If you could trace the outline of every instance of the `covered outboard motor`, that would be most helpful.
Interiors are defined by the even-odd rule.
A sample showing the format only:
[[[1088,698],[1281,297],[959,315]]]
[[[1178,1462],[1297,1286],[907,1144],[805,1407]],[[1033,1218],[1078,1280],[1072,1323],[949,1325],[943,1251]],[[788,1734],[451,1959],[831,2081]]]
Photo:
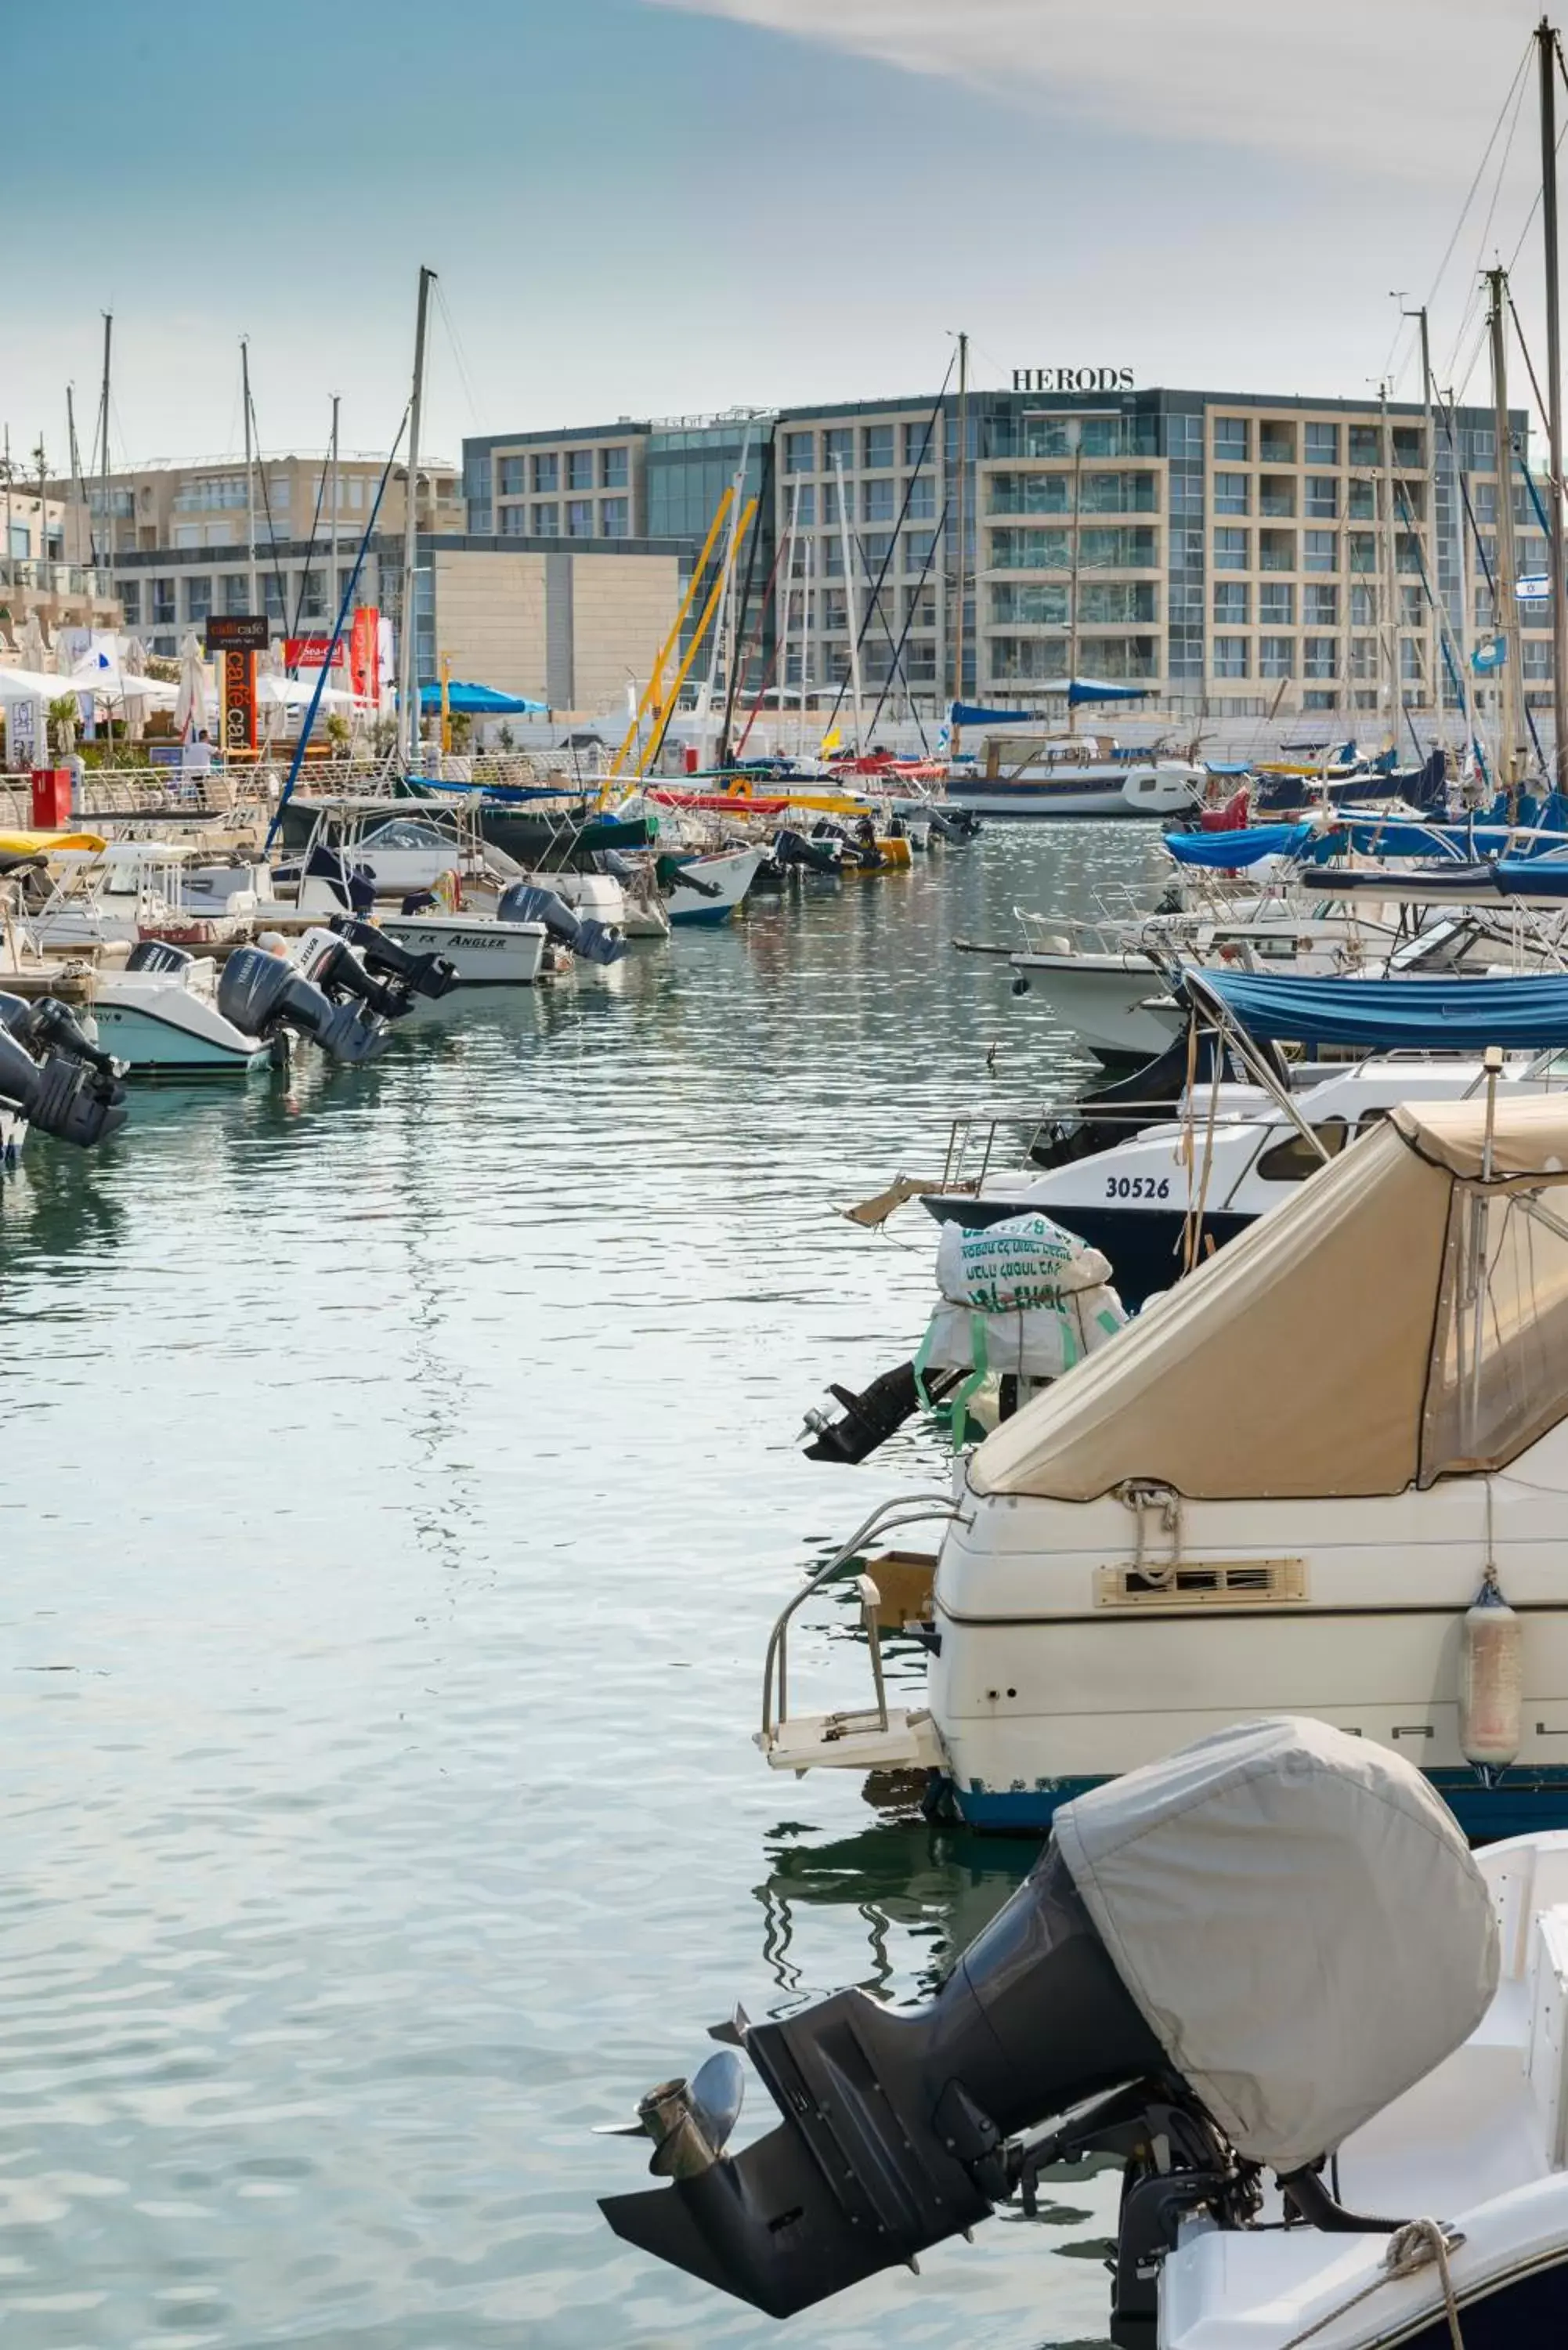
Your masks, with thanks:
[[[781,2318],[969,2228],[1017,2191],[1026,2203],[1044,2166],[1108,2151],[1125,2162],[1110,2334],[1124,2350],[1155,2350],[1159,2266],[1184,2217],[1201,2208],[1222,2228],[1250,2224],[1267,2167],[1301,2216],[1321,2226],[1392,2228],[1341,2210],[1317,2175],[1324,2156],[1464,2041],[1486,2012],[1498,1979],[1498,1936],[1490,1893],[1455,1821],[1420,1773],[1391,1752],[1310,1719],[1239,1724],[1059,1809],[1053,1843],[926,2008],[895,2012],[852,1991],[773,2022],[720,2025],[712,2036],[743,2048],[781,2111],[781,2125],[732,2157],[724,2150],[743,2094],[743,2068],[732,2053],[649,2093],[629,2128],[655,2141],[651,2169],[672,2185],[602,2202],[618,2236]],[[1248,1839],[1257,1841],[1259,1866],[1242,1865]]]
[[[598,920],[579,914],[555,892],[535,884],[521,882],[507,888],[497,903],[496,919],[508,923],[542,922],[549,935],[585,961],[608,966],[628,952],[628,941],[618,932]]]
[[[796,830],[786,827],[775,834],[773,845],[773,856],[782,867],[801,868],[828,874],[836,874],[840,868],[841,847],[839,839],[834,837],[807,838]]]
[[[218,984],[217,1003],[222,1014],[243,1033],[271,1040],[284,1028],[310,1039],[331,1058],[351,1064],[368,1063],[384,1050],[390,1035],[385,1021],[365,1002],[336,1002],[289,960],[254,946],[235,950],[224,964]],[[338,941],[330,943],[348,956]],[[330,932],[307,934],[330,939]]]
[[[349,947],[358,951],[369,971],[397,982],[408,994],[440,999],[458,983],[457,968],[452,961],[432,951],[418,954],[386,934],[373,923],[349,916],[333,917],[328,928]]]
[[[602,873],[619,881],[627,888],[635,887],[642,878],[639,869],[628,858],[613,848],[605,848],[594,852],[595,868]]]
[[[93,1045],[75,1015],[58,1000],[46,996],[32,1003],[5,992],[0,994],[0,1097],[13,1104],[35,1129],[84,1148],[95,1145],[123,1128],[129,1113],[121,1078],[124,1066]]]
[[[194,956],[188,951],[161,940],[150,938],[140,941],[130,950],[124,967],[127,972],[147,972],[175,975],[189,970],[194,962]]]

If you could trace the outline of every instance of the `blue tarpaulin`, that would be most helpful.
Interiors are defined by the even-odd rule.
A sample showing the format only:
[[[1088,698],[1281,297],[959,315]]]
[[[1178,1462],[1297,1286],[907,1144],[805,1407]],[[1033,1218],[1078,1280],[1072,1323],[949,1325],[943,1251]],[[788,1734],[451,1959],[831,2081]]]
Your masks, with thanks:
[[[1299,856],[1321,838],[1311,823],[1263,826],[1224,831],[1167,834],[1164,844],[1179,864],[1215,869],[1234,869],[1249,866],[1271,855]]]
[[[1129,698],[1144,698],[1153,691],[1153,686],[1075,678],[1067,686],[1067,698],[1070,704],[1078,704],[1108,702]]]
[[[1038,730],[1042,723],[1039,712],[1029,712],[955,702],[950,707],[949,713],[950,723],[956,727],[1010,725],[1029,725]]]
[[[477,683],[453,680],[448,686],[448,706],[452,713],[483,717],[545,713],[547,703],[511,694]],[[426,683],[420,688],[420,704],[424,712],[439,711],[441,705],[441,686],[438,683]]]
[[[1069,682],[1042,682],[1040,691],[1050,697],[1059,697],[1064,692],[1069,703],[1075,705],[1147,697],[1154,690],[1152,686],[1075,678]],[[1028,725],[1039,730],[1043,723],[1041,713],[958,702],[950,705],[949,721],[955,727]]]
[[[1350,977],[1304,978],[1188,969],[1182,979],[1191,997],[1218,999],[1239,1024],[1258,1039],[1404,1049],[1482,1052],[1488,1045],[1532,1050],[1568,1045],[1568,978],[1552,975],[1491,979],[1361,979]]]

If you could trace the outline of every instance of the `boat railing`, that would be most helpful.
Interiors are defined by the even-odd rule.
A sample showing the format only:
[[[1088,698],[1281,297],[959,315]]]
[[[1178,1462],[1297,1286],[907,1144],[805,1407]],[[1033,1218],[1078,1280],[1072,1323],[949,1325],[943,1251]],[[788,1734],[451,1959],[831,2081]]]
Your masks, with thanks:
[[[971,1522],[949,1493],[902,1495],[878,1505],[826,1565],[810,1575],[782,1610],[772,1627],[764,1661],[761,1742],[765,1751],[788,1716],[787,1642],[790,1623],[805,1601],[839,1577],[860,1556],[870,1540],[919,1523],[941,1520],[966,1524]],[[881,1726],[887,1728],[886,1700],[878,1657],[877,1673]]]

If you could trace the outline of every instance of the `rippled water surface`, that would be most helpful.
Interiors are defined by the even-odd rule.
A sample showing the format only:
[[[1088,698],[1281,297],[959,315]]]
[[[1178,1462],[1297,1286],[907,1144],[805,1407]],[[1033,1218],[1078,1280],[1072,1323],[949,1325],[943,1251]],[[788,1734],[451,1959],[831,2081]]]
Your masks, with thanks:
[[[898,878],[761,901],[741,926],[642,947],[610,976],[433,1012],[371,1070],[138,1093],[132,1128],[96,1156],[36,1143],[0,1201],[0,1693],[5,1893],[0,1911],[0,2308],[7,2350],[313,2343],[374,2350],[673,2350],[1019,2349],[1102,2336],[1111,2182],[1090,2178],[1033,2225],[1009,2218],[779,2330],[615,2241],[593,2198],[643,2183],[639,2148],[588,2134],[704,2053],[704,2028],[734,2004],[774,2013],[848,1981],[910,2001],[999,1904],[1032,1854],[869,1810],[853,1777],[773,1778],[753,1749],[766,1627],[801,1573],[883,1496],[939,1471],[935,1445],[909,1433],[858,1471],[805,1462],[795,1431],[829,1377],[857,1383],[910,1352],[930,1303],[931,1226],[911,1207],[878,1239],[830,1211],[939,1159],[952,1110],[992,1093],[1048,1092],[1078,1066],[999,962],[955,956],[950,940],[1010,936],[1012,907],[1084,909],[1096,882],[1151,871],[1157,849],[1141,827],[994,830]],[[791,1652],[801,1702],[858,1698],[866,1661],[826,1602]]]

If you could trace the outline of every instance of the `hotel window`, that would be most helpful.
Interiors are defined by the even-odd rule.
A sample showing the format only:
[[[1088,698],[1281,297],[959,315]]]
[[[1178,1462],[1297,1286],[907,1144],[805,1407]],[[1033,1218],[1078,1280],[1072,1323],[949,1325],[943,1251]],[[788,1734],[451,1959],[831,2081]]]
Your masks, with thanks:
[[[1348,459],[1352,466],[1376,466],[1381,463],[1381,434],[1379,427],[1352,424],[1348,429]]]
[[[915,639],[906,644],[902,657],[906,677],[910,684],[934,683],[936,677],[936,649],[933,641]]]
[[[930,561],[936,543],[936,532],[929,529],[906,530],[903,536],[903,567],[906,574],[921,572]]]
[[[1305,480],[1304,499],[1304,512],[1310,517],[1336,518],[1338,512],[1338,483],[1334,477],[1310,475]]]
[[[821,521],[825,528],[836,528],[839,519],[839,505],[836,481],[825,483],[821,486]]]
[[[1295,487],[1293,479],[1275,475],[1261,477],[1258,511],[1262,515],[1272,517],[1293,517],[1296,512]]]
[[[927,472],[913,476],[907,485],[908,494],[907,515],[911,519],[933,519],[936,513],[935,484],[934,476]]]
[[[1418,585],[1401,584],[1399,593],[1401,623],[1407,627],[1418,628],[1425,626],[1427,616],[1426,598],[1423,588]]]
[[[822,628],[828,631],[845,630],[847,626],[847,604],[846,592],[842,588],[825,590],[822,598]]]
[[[1259,675],[1267,679],[1285,679],[1294,675],[1294,639],[1289,637],[1263,636],[1259,640]]]
[[[1214,533],[1214,565],[1217,569],[1251,569],[1251,533],[1244,529],[1219,528]]]
[[[1337,424],[1326,422],[1309,422],[1303,427],[1304,460],[1310,465],[1329,465],[1337,467],[1339,463],[1339,428]]]
[[[628,452],[625,446],[605,448],[600,452],[600,487],[608,490],[619,490],[627,488],[628,482]]]
[[[282,624],[286,622],[284,585],[275,570],[269,570],[265,575],[265,609],[267,619]]]
[[[532,459],[532,489],[535,494],[556,493],[559,487],[559,460],[556,453],[534,455]]]
[[[916,628],[935,628],[937,617],[937,598],[935,585],[929,583],[904,589],[904,618],[907,625]]]
[[[1376,619],[1374,592],[1369,587],[1353,584],[1349,591],[1349,615],[1352,627],[1367,628],[1374,626]]]
[[[566,535],[571,537],[591,537],[593,534],[593,503],[591,499],[567,501],[566,506]]]
[[[817,567],[819,571],[833,577],[844,577],[844,551],[841,535],[835,530],[817,540],[821,559]]]
[[[1425,469],[1425,436],[1423,427],[1395,425],[1391,432],[1393,462],[1397,468],[1417,472]]]
[[[1250,616],[1250,588],[1245,581],[1216,581],[1213,586],[1214,617],[1217,622],[1232,626],[1247,625]]]
[[[1334,628],[1338,626],[1338,591],[1335,586],[1311,582],[1304,586],[1303,591],[1303,620],[1308,627]]]
[[[1295,464],[1295,430],[1291,422],[1264,420],[1260,422],[1259,456],[1261,464]]]
[[[875,577],[889,556],[893,546],[893,533],[886,531],[867,532],[862,538],[860,550],[863,566]]]
[[[792,491],[790,504],[796,527],[800,529],[814,529],[815,521],[815,489],[813,484],[799,484],[798,491]]]
[[[1294,590],[1289,581],[1266,581],[1259,587],[1259,621],[1262,626],[1292,626],[1294,622]]]
[[[1259,554],[1258,569],[1265,571],[1293,571],[1296,567],[1296,544],[1294,531],[1263,530],[1259,533]]]
[[[595,452],[590,449],[567,452],[567,472],[566,487],[570,490],[591,490],[595,484]]]
[[[1068,591],[1065,586],[1033,583],[1012,585],[999,585],[992,587],[991,617],[992,624],[1018,624],[1055,627],[1066,627],[1068,619]]]
[[[559,506],[557,502],[535,503],[532,512],[532,535],[538,536],[556,536],[559,535]]]
[[[1218,678],[1246,678],[1249,674],[1249,640],[1243,637],[1217,636],[1212,640],[1213,674]]]
[[[500,495],[522,495],[526,490],[524,457],[519,455],[502,458],[499,462],[499,474],[498,488]]]
[[[626,537],[628,534],[628,502],[625,496],[601,499],[599,510],[600,536],[606,538]]]
[[[1304,548],[1303,568],[1308,571],[1322,572],[1335,572],[1338,567],[1337,534],[1333,531],[1309,530],[1303,534]]]
[[[1078,590],[1080,622],[1085,625],[1126,624],[1131,622],[1153,622],[1157,617],[1155,583],[1141,582],[1081,583]]]
[[[867,523],[888,523],[892,521],[895,512],[895,483],[890,476],[886,478],[867,479],[862,484],[862,519]]]
[[[202,543],[202,532],[200,525],[178,525],[174,526],[172,543],[178,548],[199,547]],[[12,525],[13,553],[26,556],[30,553],[30,538],[26,525]]]
[[[1418,574],[1422,570],[1419,542],[1414,535],[1401,532],[1396,534],[1396,567],[1399,572]]]
[[[505,536],[522,536],[525,535],[525,508],[521,504],[503,505],[499,510],[499,535]]]
[[[1213,421],[1213,452],[1217,461],[1246,462],[1249,454],[1249,424],[1246,419],[1219,417]]]
[[[1552,644],[1550,639],[1522,637],[1521,640],[1523,677],[1532,683],[1550,679],[1552,671]],[[1421,672],[1419,645],[1406,639],[1402,644],[1402,675],[1407,680],[1418,678]]]
[[[815,434],[806,431],[791,431],[784,435],[784,471],[788,475],[814,471]]]
[[[1491,467],[1495,462],[1496,450],[1495,434],[1491,428],[1475,428],[1469,433],[1470,463],[1477,467]]]
[[[316,569],[304,572],[300,593],[300,613],[305,619],[319,620],[327,618],[326,602],[325,572]]]
[[[1352,481],[1347,484],[1346,504],[1346,515],[1353,520],[1369,520],[1376,518],[1376,484],[1369,481]]]
[[[1228,472],[1217,472],[1213,477],[1213,510],[1219,515],[1245,515],[1250,511],[1249,494],[1249,477],[1245,474]]]
[[[934,459],[938,447],[936,430],[928,419],[918,421],[906,421],[902,429],[903,462],[906,468],[914,469]]]
[[[865,427],[862,436],[862,465],[867,470],[890,468],[894,462],[894,426],[890,423]]]
[[[177,620],[175,580],[170,578],[157,578],[151,582],[152,604],[152,621],[154,626],[173,626]]]
[[[1308,636],[1303,642],[1303,674],[1307,679],[1332,680],[1337,676],[1338,652],[1338,640],[1332,637]]]
[[[213,608],[213,582],[210,576],[187,577],[185,584],[186,618],[192,624],[205,621]]]
[[[122,578],[115,584],[122,605],[125,620],[133,626],[138,622],[140,612],[140,582]]]
[[[846,471],[852,469],[854,457],[853,429],[846,428],[829,428],[823,434],[823,471],[833,472],[836,461],[841,461]]]
[[[247,575],[240,573],[222,575],[222,598],[223,613],[235,617],[245,615],[249,612]]]

